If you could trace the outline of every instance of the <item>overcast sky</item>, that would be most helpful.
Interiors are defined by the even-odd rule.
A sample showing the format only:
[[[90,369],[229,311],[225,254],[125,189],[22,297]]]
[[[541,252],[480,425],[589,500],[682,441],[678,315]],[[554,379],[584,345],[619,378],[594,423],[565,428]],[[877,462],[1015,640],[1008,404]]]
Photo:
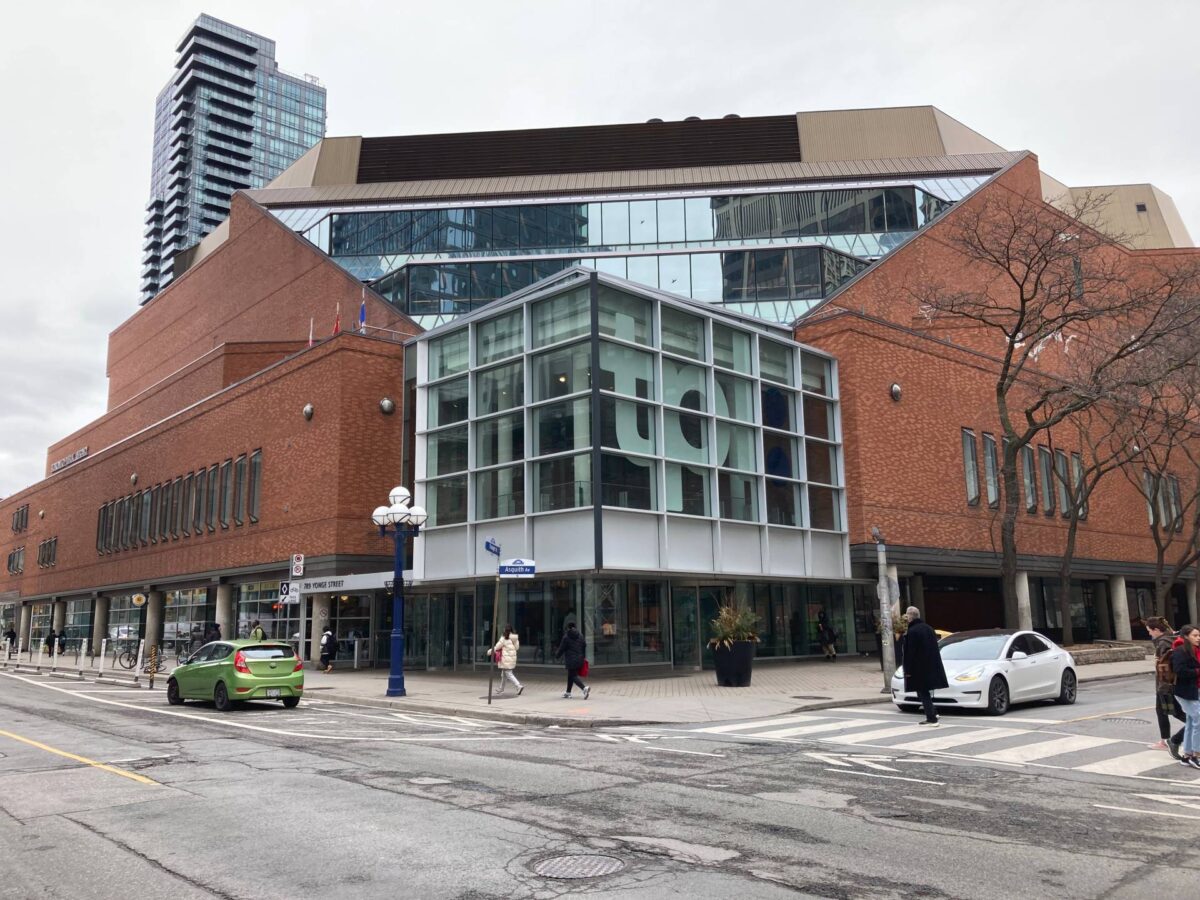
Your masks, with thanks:
[[[661,117],[782,114],[805,110],[933,104],[1007,148],[1036,151],[1044,170],[1070,185],[1151,182],[1173,196],[1193,237],[1200,238],[1200,174],[1194,160],[1200,129],[1196,108],[1200,55],[1195,48],[1200,5],[1193,2],[849,2],[658,0],[653,2],[444,0],[440,3],[283,0],[228,2],[45,0],[7,13],[0,43],[0,82],[5,88],[0,164],[0,497],[22,489],[43,477],[47,447],[105,412],[107,334],[137,309],[144,208],[148,195],[154,97],[172,71],[175,41],[202,10],[275,39],[281,68],[317,75],[328,89],[328,134],[378,135],[631,122]]]

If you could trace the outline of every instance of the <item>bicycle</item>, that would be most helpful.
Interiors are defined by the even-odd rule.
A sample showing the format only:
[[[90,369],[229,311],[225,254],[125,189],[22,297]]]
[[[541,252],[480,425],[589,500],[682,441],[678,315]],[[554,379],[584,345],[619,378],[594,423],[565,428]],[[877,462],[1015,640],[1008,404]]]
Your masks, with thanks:
[[[131,670],[136,666],[138,653],[135,646],[126,645],[124,649],[117,652],[115,658],[117,663],[123,668]]]

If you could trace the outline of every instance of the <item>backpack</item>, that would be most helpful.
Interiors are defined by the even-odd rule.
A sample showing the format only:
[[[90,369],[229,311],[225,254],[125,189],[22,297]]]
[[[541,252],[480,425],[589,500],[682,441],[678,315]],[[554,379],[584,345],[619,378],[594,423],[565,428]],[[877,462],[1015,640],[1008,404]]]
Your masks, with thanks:
[[[1176,682],[1176,676],[1172,666],[1171,658],[1173,654],[1173,650],[1169,649],[1167,652],[1156,657],[1155,670],[1157,682],[1164,685],[1174,685]]]

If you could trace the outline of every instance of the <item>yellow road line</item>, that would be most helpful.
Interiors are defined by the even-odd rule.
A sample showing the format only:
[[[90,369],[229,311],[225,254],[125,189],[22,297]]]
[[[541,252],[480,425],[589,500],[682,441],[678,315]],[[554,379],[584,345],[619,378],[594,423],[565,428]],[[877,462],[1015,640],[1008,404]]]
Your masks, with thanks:
[[[145,784],[159,785],[159,783],[145,776],[102,763],[65,751],[54,748],[47,745],[0,729],[0,735],[45,751]]]

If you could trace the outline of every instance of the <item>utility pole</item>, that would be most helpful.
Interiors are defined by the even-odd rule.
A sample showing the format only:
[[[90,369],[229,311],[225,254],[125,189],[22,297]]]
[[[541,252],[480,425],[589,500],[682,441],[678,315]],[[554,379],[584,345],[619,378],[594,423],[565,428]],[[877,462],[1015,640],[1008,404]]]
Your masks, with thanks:
[[[877,594],[880,607],[879,616],[884,685],[882,693],[891,693],[891,680],[896,668],[894,644],[894,632],[892,622],[890,588],[887,573],[885,538],[877,526],[872,526],[871,533],[876,543],[878,570]]]

